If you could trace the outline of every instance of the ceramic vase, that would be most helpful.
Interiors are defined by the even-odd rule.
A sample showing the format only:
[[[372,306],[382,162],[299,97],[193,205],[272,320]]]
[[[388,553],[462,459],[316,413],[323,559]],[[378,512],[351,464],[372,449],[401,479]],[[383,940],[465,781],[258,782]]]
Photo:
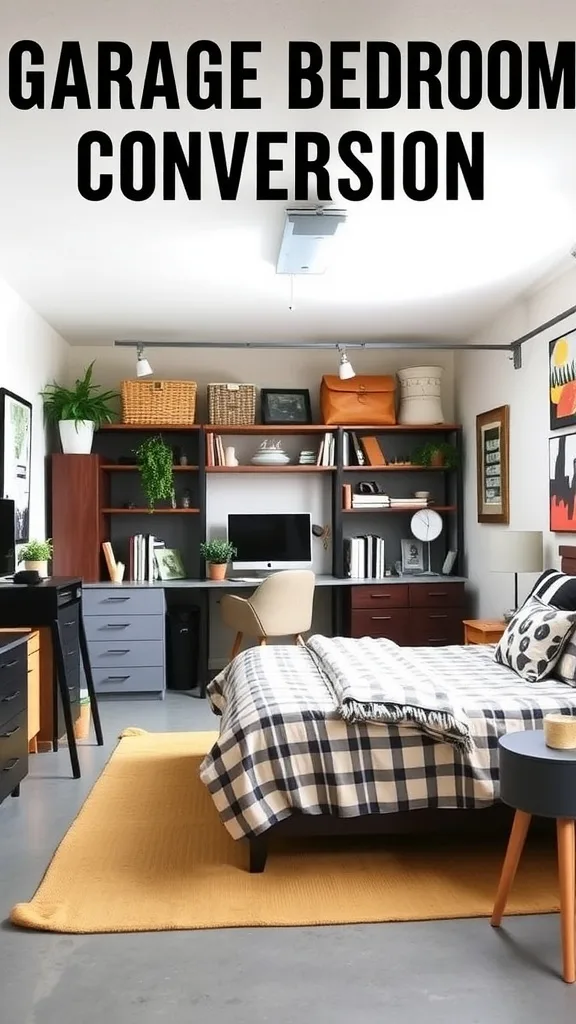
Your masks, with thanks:
[[[25,570],[32,571],[37,571],[41,578],[47,578],[48,574],[48,564],[47,560],[40,561],[36,560],[24,560],[24,566]]]
[[[398,422],[402,424],[436,424],[445,422],[441,402],[441,384],[443,368],[435,366],[418,366],[399,370],[397,374],[400,384],[400,406],[398,418]]]
[[[230,446],[225,448],[224,454],[225,458],[225,465],[228,467],[234,467],[239,465],[236,455],[234,446]]]

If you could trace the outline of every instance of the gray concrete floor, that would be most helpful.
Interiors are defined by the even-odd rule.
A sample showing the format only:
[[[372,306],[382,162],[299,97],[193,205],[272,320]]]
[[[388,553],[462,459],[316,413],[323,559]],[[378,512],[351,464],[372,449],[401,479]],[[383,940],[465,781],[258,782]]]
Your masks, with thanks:
[[[142,1024],[179,1019],[209,1024],[296,1024],[313,1016],[314,1024],[392,1024],[424,1020],[429,1024],[526,1024],[545,1020],[555,1024],[573,1023],[576,1012],[576,986],[567,986],[559,979],[559,927],[556,915],[510,919],[499,933],[482,920],[292,929],[250,929],[122,935],[73,936],[17,931],[7,923],[0,927],[0,1024],[103,1024]],[[4,920],[13,904],[30,899],[53,853],[113,749],[120,729],[132,725],[159,731],[214,728],[215,721],[204,701],[172,693],[165,702],[108,702],[101,705],[106,743],[104,750],[91,745],[81,749],[82,780],[70,778],[67,750],[34,757],[19,800],[8,799],[0,807],[0,912]]]

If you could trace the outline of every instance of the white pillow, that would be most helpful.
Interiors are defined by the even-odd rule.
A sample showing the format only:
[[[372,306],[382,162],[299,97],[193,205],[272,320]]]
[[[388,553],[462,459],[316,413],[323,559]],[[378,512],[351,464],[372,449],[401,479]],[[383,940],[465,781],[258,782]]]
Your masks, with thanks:
[[[545,604],[537,598],[531,596],[515,614],[509,623],[495,650],[495,661],[511,668],[522,678],[530,682],[536,682],[551,674],[563,651],[576,624],[576,611],[564,611]]]

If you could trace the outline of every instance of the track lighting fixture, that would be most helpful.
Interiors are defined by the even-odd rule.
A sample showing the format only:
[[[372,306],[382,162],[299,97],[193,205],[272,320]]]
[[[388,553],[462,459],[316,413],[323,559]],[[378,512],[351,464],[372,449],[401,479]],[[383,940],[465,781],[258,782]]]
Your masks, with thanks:
[[[137,347],[137,377],[139,378],[151,375],[153,371],[148,360],[144,356],[144,347],[140,343]]]
[[[345,348],[342,346],[338,346],[340,353],[339,377],[343,380],[353,378],[356,374],[347,356]]]

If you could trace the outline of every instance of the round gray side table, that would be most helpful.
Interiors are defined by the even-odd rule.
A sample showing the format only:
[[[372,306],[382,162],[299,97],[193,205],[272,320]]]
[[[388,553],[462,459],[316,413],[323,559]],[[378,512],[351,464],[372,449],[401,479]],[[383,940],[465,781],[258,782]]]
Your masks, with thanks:
[[[502,801],[516,810],[501,874],[490,924],[496,927],[500,925],[525,842],[532,815],[556,819],[558,859],[563,970],[562,975],[565,982],[574,983],[576,979],[576,859],[575,836],[576,802],[576,750],[558,750],[547,747],[542,729],[534,729],[505,734],[499,739],[500,795]]]

